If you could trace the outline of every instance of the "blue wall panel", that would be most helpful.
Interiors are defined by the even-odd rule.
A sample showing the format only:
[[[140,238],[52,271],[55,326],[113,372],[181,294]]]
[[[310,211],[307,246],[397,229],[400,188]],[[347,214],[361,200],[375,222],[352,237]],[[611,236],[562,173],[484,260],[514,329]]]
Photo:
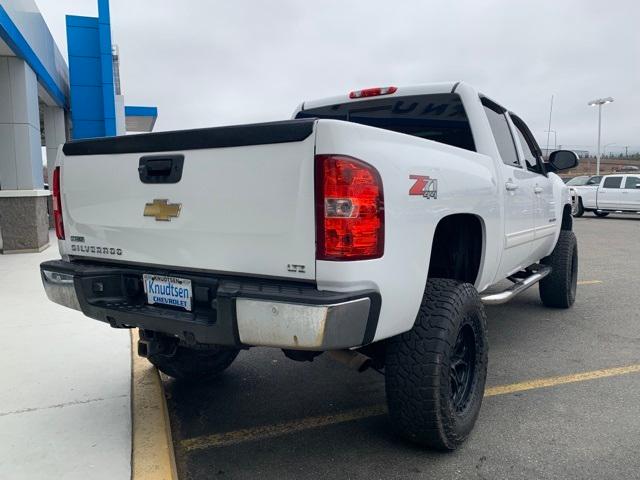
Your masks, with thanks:
[[[71,97],[71,115],[73,124],[72,137],[75,139],[116,135],[115,102],[109,8],[109,0],[98,0],[99,18],[71,16],[67,16],[67,31]]]
[[[100,137],[104,136],[104,121],[83,121],[79,122],[77,126],[74,126],[74,139],[85,138],[91,138]]]
[[[78,56],[74,58],[74,77],[73,81],[75,86],[97,86],[101,85],[101,68],[99,59],[96,57],[84,57]]]
[[[109,0],[98,0],[98,23],[102,73],[103,97],[103,107],[106,136],[116,136],[115,96],[113,74],[112,48],[110,22],[109,4]]]
[[[102,89],[100,85],[87,86],[87,85],[72,85],[71,108],[74,125],[74,134],[75,132],[76,122],[85,120],[98,121],[104,122],[102,95]]]
[[[68,52],[68,56],[86,56],[95,57],[99,52],[99,43],[97,34],[98,30],[98,23],[96,19],[87,17],[67,16],[66,20],[67,28]],[[80,20],[91,20],[94,22],[86,22]]]

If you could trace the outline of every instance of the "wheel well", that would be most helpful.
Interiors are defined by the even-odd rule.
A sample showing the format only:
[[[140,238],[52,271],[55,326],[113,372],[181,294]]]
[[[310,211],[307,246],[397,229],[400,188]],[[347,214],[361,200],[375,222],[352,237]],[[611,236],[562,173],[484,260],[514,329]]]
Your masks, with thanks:
[[[437,225],[434,236],[431,254],[428,278],[447,278],[475,284],[479,272],[483,248],[483,230],[481,221],[477,216],[470,214],[455,214],[443,218]]]
[[[567,230],[571,231],[572,229],[573,224],[573,220],[571,212],[571,207],[568,203],[567,205],[565,205],[563,209],[563,213],[561,227],[562,230]]]

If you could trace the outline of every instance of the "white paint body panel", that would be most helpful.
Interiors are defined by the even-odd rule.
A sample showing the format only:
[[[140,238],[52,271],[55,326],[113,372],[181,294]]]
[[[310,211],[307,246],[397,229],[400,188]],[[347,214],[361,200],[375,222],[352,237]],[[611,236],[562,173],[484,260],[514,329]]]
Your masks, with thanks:
[[[137,170],[139,154],[58,158],[62,166],[63,208],[67,240],[60,243],[62,255],[70,254],[70,235],[83,235],[88,243],[122,247],[124,252],[117,260],[147,264],[314,281],[318,289],[345,292],[373,289],[381,293],[382,303],[374,341],[405,332],[413,326],[427,279],[433,236],[438,223],[446,216],[462,213],[478,216],[483,230],[483,254],[475,286],[480,292],[520,269],[536,262],[551,252],[558,238],[564,206],[570,203],[568,189],[556,175],[538,175],[524,170],[510,171],[501,160],[477,91],[462,82],[455,88],[464,105],[472,130],[477,153],[408,135],[348,122],[324,119],[316,121],[314,133],[301,142],[178,152],[186,155],[182,182],[172,185],[148,185],[140,183]],[[361,159],[375,167],[382,177],[385,205],[385,253],[380,259],[348,262],[315,261],[314,162],[315,154],[343,154]],[[142,217],[143,205],[158,197],[183,204],[180,217],[165,223]],[[413,183],[409,175],[427,175],[438,180],[437,200],[407,195]],[[454,83],[401,88],[393,96],[451,92]],[[303,104],[297,109],[315,107],[348,101],[347,95]],[[505,189],[505,181],[515,177],[522,186],[515,201]],[[305,264],[307,273],[288,272],[287,264]]]
[[[382,306],[375,339],[382,339],[411,328],[420,304],[428,271],[433,235],[439,221],[446,216],[455,213],[470,213],[481,217],[486,238],[499,238],[501,234],[499,209],[500,205],[493,174],[494,166],[492,159],[484,155],[389,131],[338,121],[324,120],[317,123],[317,154],[341,153],[365,160],[378,170],[383,180],[385,203],[385,251],[382,258],[355,262],[317,261],[316,278],[320,290],[349,291],[372,288],[381,292]],[[438,198],[434,200],[407,194],[413,182],[409,174],[430,176],[438,179]],[[496,262],[484,260],[487,264],[477,285],[484,289],[494,281]],[[489,245],[485,256],[499,253],[490,251],[496,245]]]

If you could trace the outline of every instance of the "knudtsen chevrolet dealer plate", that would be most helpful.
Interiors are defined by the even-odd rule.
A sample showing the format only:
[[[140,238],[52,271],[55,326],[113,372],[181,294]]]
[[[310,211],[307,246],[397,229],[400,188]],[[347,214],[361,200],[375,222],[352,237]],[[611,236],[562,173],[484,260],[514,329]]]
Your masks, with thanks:
[[[157,275],[143,274],[144,289],[147,296],[147,302],[150,304],[160,304],[182,308],[188,311],[192,311],[192,287],[191,280],[173,277]]]

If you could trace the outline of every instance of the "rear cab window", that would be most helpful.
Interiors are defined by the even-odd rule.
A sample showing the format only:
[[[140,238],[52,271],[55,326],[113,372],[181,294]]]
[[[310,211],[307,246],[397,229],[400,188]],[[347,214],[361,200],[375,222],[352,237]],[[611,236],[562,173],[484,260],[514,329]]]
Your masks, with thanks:
[[[380,128],[406,134],[476,152],[474,140],[467,115],[459,95],[452,93],[434,94],[392,97],[330,105],[300,111],[295,118],[313,118],[342,120]]]
[[[622,178],[624,178],[620,176],[617,176],[613,177],[609,177],[605,178],[602,188],[606,188],[617,189],[621,188]]]

